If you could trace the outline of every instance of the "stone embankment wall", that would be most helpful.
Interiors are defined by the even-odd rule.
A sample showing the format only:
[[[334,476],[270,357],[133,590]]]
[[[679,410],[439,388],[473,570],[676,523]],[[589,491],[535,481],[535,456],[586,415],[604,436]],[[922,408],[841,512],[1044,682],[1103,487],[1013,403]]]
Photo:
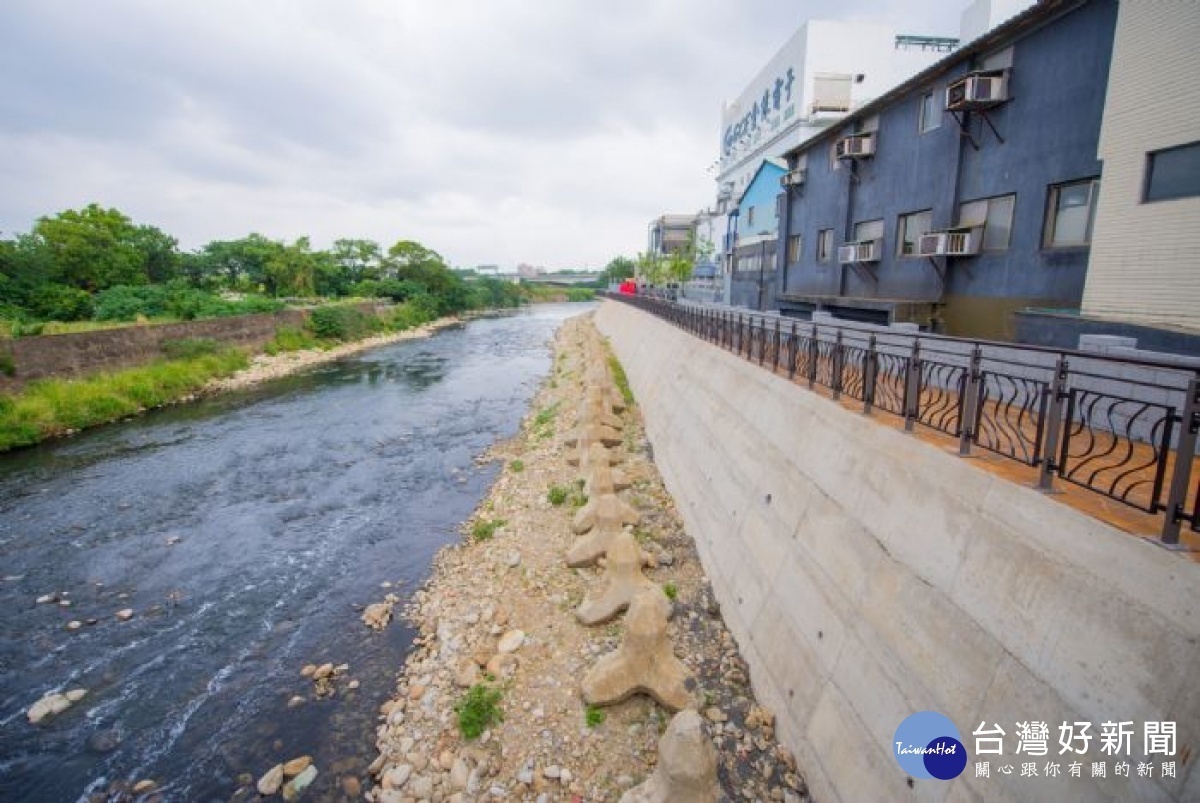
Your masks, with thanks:
[[[605,301],[596,324],[611,340],[645,416],[657,465],[694,539],[728,624],[750,664],[756,693],[777,714],[781,738],[795,753],[816,800],[1200,800],[1200,773],[1186,757],[1200,745],[1200,689],[1191,670],[1200,664],[1200,564],[1122,532],[895,429],[844,408],[626,305]],[[955,781],[915,780],[911,786],[893,758],[893,732],[907,715],[932,708],[956,722],[971,759]],[[1133,764],[1142,754],[1142,722],[1176,721],[1179,729],[1176,779],[1137,777],[1090,780],[1090,761],[1115,760],[1100,752],[1100,723],[1134,721]],[[999,775],[1000,764],[1061,759],[1064,773],[1072,756],[1058,756],[1058,724],[1091,721],[1093,737],[1082,778],[1036,779]],[[1004,762],[991,755],[991,778],[975,778],[974,731],[982,721],[1006,732]],[[1049,754],[1040,760],[1016,755],[1015,724],[1032,720],[1050,724]]]
[[[77,378],[104,371],[141,365],[163,357],[163,344],[188,339],[210,339],[228,345],[258,350],[274,338],[277,328],[284,326],[301,326],[309,315],[308,310],[283,310],[279,312],[229,317],[170,324],[137,325],[97,331],[0,340],[0,354],[9,354],[16,371],[12,377],[0,373],[0,392],[13,392],[29,381],[48,377]],[[356,305],[365,312],[375,313],[379,306],[373,303]]]

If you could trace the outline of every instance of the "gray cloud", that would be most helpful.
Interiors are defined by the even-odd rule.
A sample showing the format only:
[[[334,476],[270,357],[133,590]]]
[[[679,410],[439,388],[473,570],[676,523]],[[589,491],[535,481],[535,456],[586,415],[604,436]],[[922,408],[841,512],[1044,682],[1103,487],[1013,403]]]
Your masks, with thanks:
[[[689,211],[710,203],[713,187],[705,168],[716,154],[721,101],[733,97],[806,16],[901,15],[919,30],[954,31],[963,0],[812,0],[806,3],[769,0],[751,6],[713,0],[614,0],[610,3],[446,0],[287,1],[164,3],[153,0],[97,0],[83,5],[52,0],[8,0],[0,12],[0,184],[0,231],[25,231],[37,216],[97,201],[169,230],[189,247],[255,230],[278,238],[311,234],[319,245],[339,236],[420,239],[460,264],[534,262],[553,266],[592,265],[644,248],[645,222],[660,211]]]

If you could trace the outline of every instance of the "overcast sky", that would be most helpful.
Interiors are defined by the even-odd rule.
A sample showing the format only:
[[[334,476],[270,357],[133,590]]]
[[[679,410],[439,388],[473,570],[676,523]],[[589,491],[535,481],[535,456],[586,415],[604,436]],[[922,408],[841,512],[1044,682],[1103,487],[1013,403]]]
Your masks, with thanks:
[[[177,236],[185,250],[255,231],[280,240],[309,235],[320,248],[340,237],[366,237],[386,244],[415,238],[458,265],[531,263],[551,267],[602,267],[612,256],[644,250],[647,221],[661,212],[691,212],[711,203],[715,189],[707,167],[717,157],[721,102],[735,97],[805,18],[893,20],[906,32],[954,35],[965,0],[577,0],[199,0],[1,0],[0,5],[0,237],[27,231],[38,217],[97,201]]]

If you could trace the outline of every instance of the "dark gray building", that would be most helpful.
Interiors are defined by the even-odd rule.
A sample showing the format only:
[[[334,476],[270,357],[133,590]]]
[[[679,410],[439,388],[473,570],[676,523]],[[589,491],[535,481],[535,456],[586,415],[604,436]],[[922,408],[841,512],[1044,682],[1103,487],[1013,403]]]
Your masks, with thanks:
[[[807,319],[818,308],[840,317],[882,323],[909,321],[935,331],[970,337],[1012,339],[1014,312],[1024,308],[1079,309],[1102,166],[1096,155],[1117,13],[1117,0],[1044,0],[787,153],[789,172],[783,179],[776,293],[782,313]]]

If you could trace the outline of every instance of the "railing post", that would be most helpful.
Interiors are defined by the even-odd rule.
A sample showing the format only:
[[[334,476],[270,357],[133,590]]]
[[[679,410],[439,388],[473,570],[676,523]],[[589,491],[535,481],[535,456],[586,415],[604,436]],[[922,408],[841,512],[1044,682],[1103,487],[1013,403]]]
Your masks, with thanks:
[[[807,367],[807,376],[808,388],[811,390],[815,388],[817,373],[817,362],[819,355],[818,330],[817,324],[813,323],[810,342],[808,347],[809,355],[809,363]]]
[[[1191,518],[1192,529],[1197,529],[1200,524],[1196,519],[1196,512],[1200,510],[1200,500],[1197,501],[1197,510],[1189,516],[1185,511],[1198,434],[1200,430],[1200,378],[1194,375],[1189,382],[1182,414],[1182,421],[1175,452],[1174,471],[1166,505],[1166,514],[1162,532],[1162,543],[1174,545],[1178,543],[1181,523],[1186,518]]]
[[[767,337],[766,318],[759,318],[759,338],[758,361],[759,366],[764,365]]]
[[[973,430],[980,401],[982,353],[982,348],[977,343],[972,352],[968,371],[964,378],[963,394],[959,404],[960,424],[959,456],[970,456],[971,442],[976,434]]]
[[[1068,394],[1066,389],[1069,377],[1069,364],[1064,355],[1057,362],[1053,381],[1046,391],[1049,395],[1049,403],[1039,478],[1037,488],[1045,493],[1053,490],[1053,475],[1058,466],[1057,456],[1059,439],[1063,425],[1063,406]]]
[[[844,360],[843,330],[839,327],[836,332],[832,363],[831,386],[834,400],[840,399],[843,384]]]
[[[788,362],[789,366],[788,376],[790,381],[794,378],[798,360],[798,340],[797,323],[793,320],[791,328],[790,342]]]
[[[780,343],[781,343],[780,330],[780,320],[776,318],[775,325],[774,339],[773,360],[773,372],[777,372],[779,365]]]
[[[872,333],[869,337],[868,346],[863,365],[863,390],[864,414],[869,415],[872,411],[876,387],[878,364],[877,339],[876,335]]]
[[[912,349],[906,370],[903,408],[904,412],[904,428],[906,432],[912,432],[919,414],[920,398],[920,376],[921,370],[920,347],[920,341],[914,337]]]

